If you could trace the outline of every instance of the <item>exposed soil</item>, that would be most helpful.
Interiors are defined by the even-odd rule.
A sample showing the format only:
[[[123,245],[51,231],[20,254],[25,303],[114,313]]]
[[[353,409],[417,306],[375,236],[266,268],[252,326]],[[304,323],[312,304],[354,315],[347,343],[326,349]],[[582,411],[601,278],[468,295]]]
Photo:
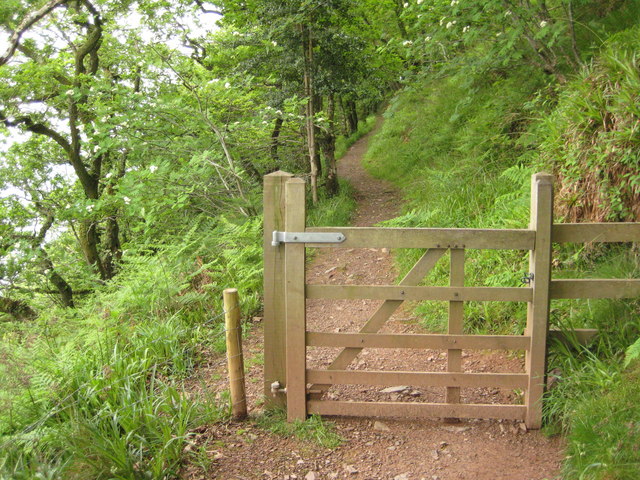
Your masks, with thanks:
[[[455,423],[447,423],[441,420],[332,418],[338,432],[345,440],[341,446],[333,450],[266,432],[250,422],[210,425],[196,431],[194,452],[200,450],[193,463],[184,468],[184,479],[301,479],[312,480],[346,478],[353,479],[438,480],[461,479],[494,480],[498,479],[531,480],[551,479],[558,477],[563,448],[562,439],[550,439],[536,431],[527,431],[522,424],[513,421],[465,420]],[[390,251],[383,249],[350,249],[330,248],[319,251],[308,267],[307,282],[318,284],[393,284],[396,276]],[[370,226],[397,215],[400,205],[400,195],[391,185],[373,178],[364,171],[360,163],[366,150],[368,136],[355,144],[339,163],[339,174],[350,181],[355,188],[358,207],[353,223],[357,226]],[[307,330],[331,332],[357,331],[381,303],[374,301],[347,301],[309,300],[307,310]],[[365,349],[350,366],[355,370],[443,371],[446,367],[446,352],[426,350]],[[331,388],[324,398],[339,400],[443,402],[444,388],[407,388],[388,393],[382,392],[385,387],[341,386]],[[245,344],[248,400],[251,415],[259,415],[262,393],[262,366],[259,362],[263,329],[258,324]],[[463,351],[463,369],[467,372],[523,372],[522,358],[505,354]],[[225,358],[213,356],[192,381],[195,390],[221,391],[226,388]],[[463,403],[517,403],[522,401],[516,391],[496,388],[468,388],[460,391]],[[382,332],[423,332],[409,308],[398,310],[383,328]],[[339,352],[335,349],[309,348],[308,362],[309,368],[326,368]]]

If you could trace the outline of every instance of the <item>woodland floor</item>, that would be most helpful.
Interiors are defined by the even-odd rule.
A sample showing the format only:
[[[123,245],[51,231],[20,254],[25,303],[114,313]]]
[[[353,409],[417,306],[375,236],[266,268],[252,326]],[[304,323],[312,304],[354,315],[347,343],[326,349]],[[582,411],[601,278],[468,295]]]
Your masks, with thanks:
[[[301,480],[342,479],[448,480],[453,479],[497,480],[501,479],[528,480],[552,479],[558,477],[564,444],[560,438],[548,438],[538,431],[527,431],[518,421],[464,420],[457,423],[446,423],[441,420],[350,418],[330,418],[344,443],[333,450],[267,432],[251,421],[213,424],[201,428],[196,434],[193,461],[183,469],[183,479],[221,479],[226,480],[259,479]],[[307,282],[319,284],[393,284],[396,277],[392,257],[387,249],[336,249],[318,251],[308,266]],[[400,211],[401,197],[392,185],[373,178],[362,168],[361,161],[367,147],[368,136],[355,143],[339,163],[339,175],[349,180],[355,189],[358,206],[353,225],[370,226],[394,216]],[[381,302],[309,300],[307,310],[308,330],[335,332],[356,332]],[[352,365],[352,369],[443,371],[446,367],[446,353],[437,351],[370,349],[362,352]],[[346,400],[443,402],[445,388],[409,388],[398,393],[383,393],[383,387],[348,386],[331,389],[324,398]],[[262,393],[262,329],[257,322],[245,344],[248,400],[251,417],[260,414]],[[504,354],[464,351],[463,367],[466,372],[523,372],[522,359]],[[227,388],[224,356],[213,356],[200,368],[192,382],[194,392],[219,392]],[[495,388],[472,389],[462,389],[462,401],[466,403],[516,403],[520,400],[511,390]],[[398,333],[423,332],[409,309],[399,309],[381,331]],[[309,368],[326,368],[338,352],[334,349],[315,349],[308,351]]]

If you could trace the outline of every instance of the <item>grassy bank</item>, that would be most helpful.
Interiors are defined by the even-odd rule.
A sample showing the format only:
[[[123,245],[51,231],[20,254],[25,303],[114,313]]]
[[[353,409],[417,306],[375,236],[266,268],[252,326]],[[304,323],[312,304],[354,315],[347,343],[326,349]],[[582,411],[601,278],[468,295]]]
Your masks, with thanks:
[[[384,224],[394,227],[427,227],[526,228],[529,218],[530,175],[537,171],[549,170],[557,175],[556,221],[633,220],[634,188],[628,180],[638,175],[637,132],[629,130],[639,119],[628,93],[638,80],[635,27],[612,37],[588,68],[562,85],[551,85],[543,73],[525,66],[476,74],[465,67],[454,73],[442,73],[414,82],[393,99],[385,115],[387,121],[371,145],[366,164],[371,174],[394,182],[405,195],[406,205],[402,215]],[[568,444],[564,475],[566,479],[632,479],[640,473],[640,453],[637,448],[637,367],[623,367],[624,352],[640,335],[640,304],[636,301],[552,301],[551,327],[570,331],[575,328],[598,328],[600,333],[590,346],[551,344],[548,371],[554,387],[547,393],[544,411],[546,432],[567,434]],[[636,251],[626,246],[595,246],[570,245],[553,248],[554,278],[640,278],[640,262]],[[467,286],[518,286],[528,267],[524,252],[469,252],[465,270]],[[470,333],[522,334],[526,309],[505,303],[469,303],[465,305],[465,330]],[[446,325],[446,306],[426,301],[415,308],[427,331],[443,331]],[[448,280],[448,265],[445,259],[426,279],[430,284],[445,285]],[[420,252],[400,250],[395,252],[400,271],[406,271],[417,259]],[[605,172],[604,164],[625,174],[606,173],[600,178],[591,172]],[[615,119],[608,128],[597,122],[612,113]]]

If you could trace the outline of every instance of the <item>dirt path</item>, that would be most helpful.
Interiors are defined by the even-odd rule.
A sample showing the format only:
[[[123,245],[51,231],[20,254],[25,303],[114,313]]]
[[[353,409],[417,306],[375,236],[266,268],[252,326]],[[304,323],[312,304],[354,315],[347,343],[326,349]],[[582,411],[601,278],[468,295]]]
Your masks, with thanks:
[[[314,444],[280,437],[249,424],[217,424],[198,431],[197,445],[203,446],[200,460],[186,468],[184,478],[313,480],[345,478],[353,479],[438,480],[462,479],[487,480],[509,479],[537,480],[557,478],[562,454],[561,440],[545,438],[540,432],[529,432],[516,422],[471,420],[448,425],[440,420],[389,420],[332,418],[345,442],[333,451]],[[321,284],[390,284],[396,277],[391,256],[385,249],[337,249],[322,249],[308,267],[307,282]],[[350,180],[355,189],[358,207],[353,223],[358,226],[369,226],[397,215],[400,205],[400,195],[390,184],[371,178],[359,164],[368,145],[366,136],[355,144],[339,164],[339,175]],[[380,303],[373,301],[338,301],[310,300],[308,304],[307,317],[308,329],[319,331],[358,331]],[[446,365],[445,353],[437,351],[370,349],[365,351],[351,364],[354,369],[443,371]],[[324,398],[347,400],[368,400],[438,402],[444,401],[444,388],[410,388],[397,392],[385,393],[379,387],[345,386],[332,388]],[[512,372],[522,371],[522,359],[504,355],[463,352],[464,371],[489,371]],[[251,359],[260,356],[262,331],[257,331],[247,343],[249,363],[248,386],[250,408],[255,414],[261,394],[262,366]],[[513,391],[497,389],[462,389],[463,402],[486,403],[514,403],[519,400]],[[219,391],[224,389],[224,359],[217,359],[200,371],[201,384]],[[399,310],[382,330],[388,332],[420,332],[409,310]],[[337,349],[309,349],[308,360],[310,368],[325,368],[337,354]]]

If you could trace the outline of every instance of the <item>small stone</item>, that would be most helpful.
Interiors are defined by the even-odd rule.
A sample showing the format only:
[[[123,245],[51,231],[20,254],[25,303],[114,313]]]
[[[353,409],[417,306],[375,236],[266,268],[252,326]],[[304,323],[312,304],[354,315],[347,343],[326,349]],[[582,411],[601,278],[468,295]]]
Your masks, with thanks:
[[[374,442],[370,441],[368,443],[367,441],[365,445],[368,446],[373,446],[374,444]]]
[[[389,254],[390,252],[391,251],[387,248],[382,248],[382,253]]]
[[[387,450],[394,451],[396,450],[396,446],[391,446],[387,447]]]
[[[306,480],[316,480],[316,474],[314,471],[310,471],[306,474],[305,479]]]
[[[525,423],[520,423],[519,425],[519,429],[524,433],[526,433],[528,430]]]
[[[373,427],[374,430],[379,431],[383,431],[388,432],[391,430],[390,429],[387,425],[382,422],[378,421],[375,421]]]
[[[421,392],[417,390],[414,390],[410,392],[410,396],[415,397],[417,397],[421,395]]]
[[[434,460],[438,460],[440,455],[438,450],[433,450],[431,453],[431,455]]]
[[[329,480],[333,480],[337,479],[339,475],[338,472],[332,472],[327,475],[327,476]]]
[[[357,474],[359,470],[352,465],[344,465],[344,470],[349,474]]]
[[[439,443],[439,448],[441,449],[445,449],[449,444],[447,442],[443,441]]]
[[[394,480],[408,480],[409,478],[408,474],[406,473],[402,473],[404,474],[396,475],[394,478]]]
[[[410,389],[409,388],[408,386],[392,386],[394,387],[389,387],[382,390],[381,389],[381,393],[402,393]]]
[[[298,464],[296,465],[301,465],[305,463],[304,460],[301,459],[296,462]]]

